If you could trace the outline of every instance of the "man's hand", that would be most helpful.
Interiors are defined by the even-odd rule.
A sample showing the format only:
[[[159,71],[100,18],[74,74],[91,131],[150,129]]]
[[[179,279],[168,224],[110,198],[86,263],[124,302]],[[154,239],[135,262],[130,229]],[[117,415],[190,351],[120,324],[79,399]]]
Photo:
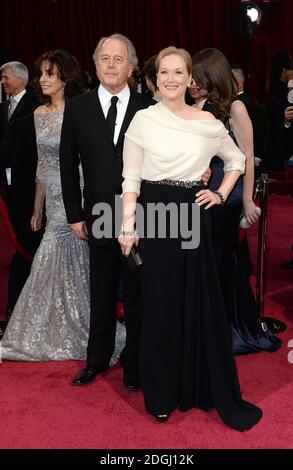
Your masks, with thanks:
[[[285,118],[285,122],[287,125],[291,124],[291,123],[293,119],[293,106],[288,106],[285,110],[284,114]]]
[[[74,223],[75,224],[70,224],[71,229],[72,229],[79,239],[86,240],[88,240],[88,234],[85,222],[83,220],[82,222]]]

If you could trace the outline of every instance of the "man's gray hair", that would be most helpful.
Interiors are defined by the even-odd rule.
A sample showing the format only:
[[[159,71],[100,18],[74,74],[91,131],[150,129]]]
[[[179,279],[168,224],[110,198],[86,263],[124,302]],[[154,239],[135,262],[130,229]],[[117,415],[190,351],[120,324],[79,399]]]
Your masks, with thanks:
[[[3,71],[7,69],[10,69],[14,75],[21,79],[24,83],[24,86],[26,86],[28,82],[29,76],[27,67],[22,63],[17,61],[12,61],[2,65],[0,68],[0,71]]]
[[[116,33],[106,37],[102,37],[99,42],[94,52],[93,57],[94,63],[96,64],[98,60],[101,48],[108,40],[115,39],[120,41],[124,43],[127,49],[129,66],[134,67],[138,64],[138,59],[137,57],[135,48],[132,42],[125,36],[121,34],[117,33]]]
[[[232,67],[232,72],[236,80],[239,81],[244,82],[245,78],[245,76],[242,68],[238,67]]]

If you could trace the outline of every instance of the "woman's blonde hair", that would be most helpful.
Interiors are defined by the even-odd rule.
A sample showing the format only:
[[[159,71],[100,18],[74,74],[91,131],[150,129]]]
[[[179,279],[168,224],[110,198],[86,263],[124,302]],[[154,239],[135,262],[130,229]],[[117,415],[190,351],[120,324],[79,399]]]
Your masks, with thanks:
[[[182,48],[177,48],[174,46],[169,46],[169,47],[162,49],[157,56],[155,64],[156,70],[156,72],[158,72],[160,65],[160,63],[163,58],[173,54],[177,55],[182,58],[186,66],[187,71],[190,76],[192,72],[192,60],[190,55],[187,50],[186,50]]]

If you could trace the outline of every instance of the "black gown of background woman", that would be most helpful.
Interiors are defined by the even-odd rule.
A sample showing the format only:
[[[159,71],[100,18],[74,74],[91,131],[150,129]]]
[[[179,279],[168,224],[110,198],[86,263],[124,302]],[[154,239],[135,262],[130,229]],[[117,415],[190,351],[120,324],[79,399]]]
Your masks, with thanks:
[[[243,180],[242,175],[238,180],[225,203],[225,207],[217,206],[213,207],[213,236],[216,258],[225,305],[231,327],[234,356],[265,351],[273,352],[279,349],[282,341],[269,331],[263,332],[256,304],[249,280],[250,271],[249,252],[246,236],[240,244],[238,227],[242,209],[242,202]],[[216,190],[223,178],[223,161],[216,156],[212,159],[211,166],[212,173],[209,185],[210,190]],[[205,102],[203,109],[214,114],[212,104]],[[229,128],[230,134],[237,144],[236,140]]]

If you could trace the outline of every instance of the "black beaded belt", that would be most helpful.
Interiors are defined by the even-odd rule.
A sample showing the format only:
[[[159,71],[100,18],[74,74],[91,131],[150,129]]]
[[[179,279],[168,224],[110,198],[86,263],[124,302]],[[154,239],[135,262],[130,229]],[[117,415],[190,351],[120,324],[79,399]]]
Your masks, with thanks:
[[[148,184],[165,185],[177,187],[183,187],[189,189],[196,186],[201,186],[204,184],[200,181],[186,181],[176,180],[165,179],[156,181],[152,180],[144,180],[142,181]]]

